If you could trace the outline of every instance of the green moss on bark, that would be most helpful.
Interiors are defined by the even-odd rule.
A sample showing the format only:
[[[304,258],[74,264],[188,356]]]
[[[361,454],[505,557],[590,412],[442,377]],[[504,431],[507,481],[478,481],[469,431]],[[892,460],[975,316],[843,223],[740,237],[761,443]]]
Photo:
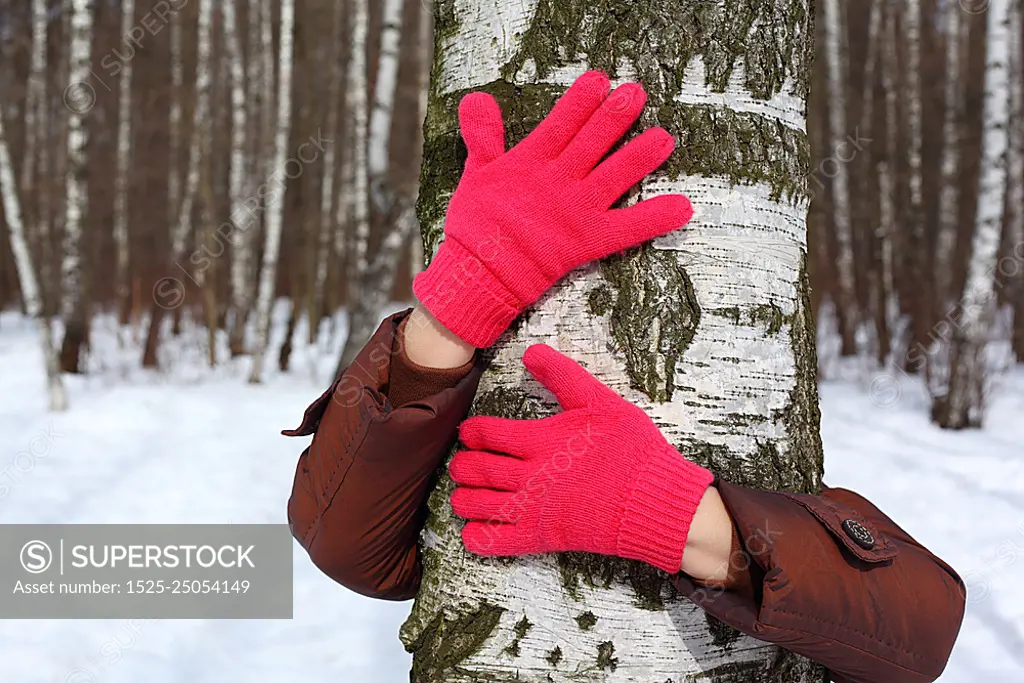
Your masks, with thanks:
[[[543,79],[557,67],[584,59],[590,65],[616,75],[621,64],[629,65],[658,101],[666,101],[681,88],[686,67],[699,56],[705,64],[705,83],[711,90],[722,92],[738,68],[743,70],[744,85],[754,98],[767,99],[781,92],[787,79],[795,96],[803,97],[807,95],[812,55],[812,41],[806,38],[813,19],[804,0],[726,0],[722,2],[696,2],[613,0],[540,0],[532,22],[522,37],[520,49],[502,69],[502,76],[510,81],[527,66]]]
[[[414,683],[432,683],[444,681],[446,677],[457,669],[458,665],[477,652],[496,629],[504,609],[494,605],[484,603],[475,610],[450,620],[442,613],[437,614],[422,632],[416,641],[406,647],[414,656],[410,680]]]
[[[614,297],[610,320],[611,334],[617,348],[625,357],[627,371],[633,387],[645,393],[652,401],[665,402],[671,400],[675,386],[674,380],[676,364],[693,338],[700,321],[700,308],[690,280],[674,252],[658,250],[648,245],[602,261],[599,271],[611,287]]]
[[[614,657],[615,648],[613,641],[608,641],[598,644],[597,663],[597,669],[602,670],[607,669],[613,672],[617,669],[618,663],[618,658]]]
[[[664,595],[675,596],[677,592],[668,575],[646,563],[585,553],[560,553],[557,558],[563,586],[572,599],[581,600],[580,587],[585,586],[591,588],[608,588],[617,582],[627,584],[632,590],[635,604],[638,608],[653,611],[664,610]],[[593,613],[584,613],[576,619],[582,629],[587,630],[588,614],[593,618]]]
[[[561,648],[557,646],[548,653],[545,658],[552,667],[557,667],[563,658],[563,654]]]
[[[717,619],[709,614],[705,613],[706,622],[712,637],[712,642],[717,646],[727,651],[737,642],[742,635],[740,632]]]

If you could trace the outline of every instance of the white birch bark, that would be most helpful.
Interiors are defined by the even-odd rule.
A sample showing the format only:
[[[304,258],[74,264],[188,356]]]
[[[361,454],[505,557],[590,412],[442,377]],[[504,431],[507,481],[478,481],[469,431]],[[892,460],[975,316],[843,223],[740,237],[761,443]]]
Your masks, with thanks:
[[[275,140],[274,97],[275,73],[274,65],[273,28],[274,17],[272,0],[262,0],[260,12],[260,55],[262,59],[261,71],[263,77],[262,84],[261,130],[260,147],[258,153],[262,163],[256,162],[260,178],[258,182],[265,182],[273,172]]]
[[[131,293],[128,278],[129,254],[128,213],[128,174],[131,161],[132,114],[131,105],[133,59],[122,60],[119,90],[119,103],[114,211],[113,220],[113,235],[116,255],[115,272],[116,291],[122,311],[126,309],[126,302]],[[134,0],[122,0],[121,36],[128,36],[134,24],[135,6]]]
[[[399,52],[403,26],[403,0],[384,0],[380,46],[372,111],[369,124],[368,159],[368,174],[372,197],[378,211],[386,215],[394,198],[393,193],[388,192],[391,131],[398,80]]]
[[[283,217],[283,202],[285,187],[285,166],[287,158],[291,119],[291,93],[294,10],[293,0],[282,0],[280,15],[280,47],[279,52],[275,152],[273,163],[277,171],[271,181],[271,188],[267,203],[267,221],[262,268],[259,280],[256,314],[256,345],[249,383],[260,383],[268,343],[271,312],[273,302]]]
[[[379,312],[386,303],[399,266],[399,251],[416,225],[414,210],[415,197],[402,197],[389,186],[389,162],[394,105],[398,81],[399,51],[403,28],[403,0],[385,0],[378,62],[368,143],[367,177],[376,210],[392,221],[392,231],[374,255],[368,254],[369,228],[368,216],[364,222],[359,215],[362,208],[356,206],[356,239],[355,260],[350,274],[349,331],[338,366],[339,372],[347,366],[372,335],[379,323]],[[355,165],[357,203],[366,192],[360,186],[362,176],[358,159]]]
[[[65,190],[66,200],[61,269],[62,297],[61,314],[65,322],[66,335],[77,328],[76,333],[85,334],[80,328],[88,323],[85,319],[81,245],[82,223],[88,211],[88,192],[85,179],[87,166],[86,147],[88,131],[84,120],[88,110],[85,100],[80,100],[70,107],[67,122]],[[90,78],[93,19],[91,0],[72,0],[70,22],[69,77],[72,87],[87,87],[79,84],[87,84]],[[90,96],[84,89],[79,95]]]
[[[962,48],[962,9],[957,3],[951,3],[946,9],[946,80],[944,92],[943,147],[941,166],[942,175],[940,200],[938,234],[936,243],[935,270],[937,281],[936,293],[943,303],[942,310],[946,310],[946,301],[952,299],[951,280],[953,255],[956,239],[960,184],[960,132],[962,111],[962,90],[960,65]]]
[[[37,148],[41,135],[46,129],[45,119],[48,106],[46,99],[47,29],[48,20],[47,11],[47,0],[32,0],[32,38],[29,75],[27,84],[25,104],[25,142],[20,187],[23,195],[31,191],[35,182]],[[45,136],[42,144],[45,146]]]
[[[187,241],[192,225],[192,213],[199,187],[202,156],[204,152],[204,142],[208,139],[211,127],[210,105],[212,34],[212,18],[213,0],[199,0],[198,11],[196,78],[195,91],[196,95],[189,151],[188,164],[186,170],[184,188],[172,237],[171,262],[177,262],[184,255]]]
[[[835,302],[838,314],[843,320],[845,338],[854,338],[860,317],[857,312],[857,303],[854,290],[854,271],[852,225],[850,213],[850,192],[848,163],[840,161],[836,165],[836,173],[832,178],[833,221],[838,247],[837,278],[839,300]],[[831,153],[835,153],[846,140],[847,132],[846,99],[846,68],[843,32],[842,10],[838,0],[826,0],[825,28],[828,74],[828,104]],[[856,352],[844,343],[844,352]]]
[[[685,192],[695,206],[695,216],[685,229],[656,240],[648,256],[665,266],[664,278],[643,272],[653,287],[665,286],[673,269],[684,268],[702,312],[693,339],[673,366],[655,359],[652,364],[675,390],[667,398],[654,399],[634,385],[608,313],[594,313],[589,298],[609,285],[593,264],[572,273],[528,311],[515,331],[505,335],[494,348],[494,356],[476,397],[522,392],[545,415],[556,409],[550,395],[525,373],[520,359],[531,343],[545,342],[579,360],[602,381],[651,415],[669,441],[690,454],[710,444],[749,464],[761,445],[773,443],[786,458],[800,452],[799,435],[778,417],[804,382],[813,382],[814,364],[793,349],[809,346],[809,298],[799,283],[806,246],[806,200],[781,200],[761,181],[735,184],[720,176],[659,175],[641,184],[640,199],[667,192]],[[703,612],[690,602],[663,595],[664,609],[639,609],[633,589],[616,580],[607,588],[579,583],[577,600],[567,595],[555,556],[545,555],[498,561],[473,557],[464,551],[459,534],[461,525],[448,506],[451,484],[444,475],[430,502],[432,515],[422,536],[426,570],[414,611],[402,630],[403,642],[416,650],[412,681],[589,681],[658,683],[687,681],[768,680],[795,683],[813,680],[807,668],[765,674],[779,651],[741,635],[726,649],[715,643]],[[496,3],[483,0],[449,2],[460,21],[439,39],[431,97],[437,101],[467,88],[481,88],[503,78],[503,67],[517,53],[537,14],[537,2]],[[711,106],[719,116],[760,113],[804,136],[806,101],[788,86],[769,98],[751,97],[740,67],[723,92],[710,92],[699,56],[690,63],[681,91],[669,94],[669,107]],[[589,67],[577,62],[539,75],[531,58],[510,80],[525,87],[536,82],[564,88]],[[487,604],[503,609],[482,639],[460,620],[480,613]],[[774,334],[747,314],[762,307],[776,307],[787,322]],[[473,642],[462,658],[449,658],[442,672],[432,667],[446,659],[430,643],[457,648],[460,642],[451,632]],[[601,643],[613,643],[616,667],[594,665]],[[598,621],[584,632],[574,618],[589,610]],[[655,315],[643,322],[644,328],[664,331],[664,320]],[[728,21],[719,6],[710,6],[707,22]],[[728,414],[756,415],[749,425],[733,425]],[[525,637],[516,637],[516,626],[525,615],[531,625]],[[440,224],[422,226],[428,236],[440,233]],[[682,308],[685,302],[669,297],[666,309]],[[560,656],[557,666],[548,659],[557,645]],[[629,64],[622,65],[617,75],[629,78]],[[518,645],[516,657],[505,651],[512,641]],[[638,302],[649,302],[638,286]],[[641,342],[654,359],[658,353]]]
[[[349,273],[350,297],[357,296],[361,273],[365,272],[368,266],[367,257],[370,228],[369,222],[368,153],[368,96],[367,41],[369,17],[367,0],[351,0],[349,20],[351,24],[350,49],[346,90],[346,108],[349,114],[352,131],[350,163],[352,178],[351,188],[346,188],[346,212],[352,223],[352,244],[351,257],[348,262]]]
[[[17,188],[4,130],[4,114],[0,109],[0,197],[2,201],[22,297],[27,315],[36,321],[47,378],[50,409],[54,411],[64,411],[67,407],[67,398],[61,376],[50,323],[43,312],[41,291],[26,237]]]
[[[982,163],[972,248],[964,290],[960,302],[960,316],[953,336],[948,375],[948,394],[935,397],[937,405],[933,412],[940,426],[951,428],[978,427],[982,424],[987,374],[986,361],[987,337],[995,307],[995,275],[1002,230],[1003,204],[1007,175],[1006,162],[1010,106],[1009,66],[1011,46],[1010,21],[1013,4],[1011,0],[991,0],[987,12],[987,56],[985,78],[984,123],[982,143]]]
[[[885,162],[879,165],[879,181],[881,232],[879,236],[881,244],[883,276],[882,282],[886,290],[885,299],[890,330],[894,330],[899,316],[900,307],[894,281],[892,240],[896,233],[895,188],[893,177],[897,156],[898,122],[896,75],[898,67],[895,23],[897,10],[891,3],[886,10],[886,26],[880,37],[882,57],[882,73],[886,118]]]
[[[233,226],[230,275],[233,314],[231,335],[235,343],[240,345],[244,323],[251,304],[250,265],[254,232],[246,202],[250,168],[248,156],[248,105],[250,101],[246,91],[246,77],[238,33],[236,10],[236,0],[226,0],[222,3],[224,42],[230,79],[232,115],[231,122],[231,148],[229,174],[230,215]],[[251,88],[259,81],[251,81]]]

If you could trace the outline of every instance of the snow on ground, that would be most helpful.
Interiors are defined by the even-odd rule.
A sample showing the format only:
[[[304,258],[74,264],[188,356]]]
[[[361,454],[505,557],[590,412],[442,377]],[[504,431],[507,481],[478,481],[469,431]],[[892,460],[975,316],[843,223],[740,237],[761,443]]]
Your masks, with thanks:
[[[324,390],[343,331],[316,347],[298,346],[290,373],[270,372],[262,386],[248,386],[246,360],[223,362],[214,372],[201,367],[205,344],[194,330],[166,346],[163,372],[140,372],[134,341],[119,347],[112,323],[99,321],[91,375],[69,380],[71,411],[57,416],[46,411],[41,365],[32,327],[25,319],[0,313],[0,523],[226,522],[245,523],[283,522],[295,461],[306,440],[282,438],[279,431],[296,425],[306,405]],[[901,376],[882,393],[864,391],[868,382],[827,382],[821,387],[827,483],[860,491],[962,573],[970,586],[968,615],[943,683],[1019,683],[1024,677],[1024,371],[1020,366],[1002,381],[983,432],[947,433],[929,426],[925,400],[917,383]],[[0,621],[0,670],[5,683],[217,683],[241,681],[248,683],[397,683],[408,680],[409,661],[396,636],[409,604],[371,601],[346,591],[319,574],[296,543],[293,621]],[[23,455],[31,442],[37,455]]]

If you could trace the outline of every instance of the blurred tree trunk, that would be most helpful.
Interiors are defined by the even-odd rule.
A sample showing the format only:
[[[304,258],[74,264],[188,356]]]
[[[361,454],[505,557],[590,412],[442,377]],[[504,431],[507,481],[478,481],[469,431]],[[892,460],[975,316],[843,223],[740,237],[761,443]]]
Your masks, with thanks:
[[[249,114],[248,106],[251,101],[246,92],[245,66],[239,40],[235,0],[224,0],[222,5],[225,54],[229,68],[232,115],[231,120],[231,147],[229,173],[230,222],[232,226],[230,274],[232,313],[228,332],[230,353],[234,356],[244,353],[244,331],[253,296],[252,263],[253,239],[255,235],[253,210],[247,204],[247,189],[252,184],[250,160],[248,156]],[[248,87],[255,89],[259,81],[252,80]]]
[[[269,179],[271,187],[266,203],[268,212],[256,310],[256,343],[249,383],[258,383],[262,381],[263,365],[269,341],[272,308],[274,300],[283,218],[286,164],[291,126],[291,89],[293,58],[294,0],[281,0],[280,17],[280,35],[278,61],[278,78],[275,153],[270,167],[276,169],[275,176]]]
[[[15,178],[4,130],[4,114],[0,109],[0,199],[3,207],[22,298],[26,314],[35,319],[38,331],[47,378],[51,411],[64,411],[67,407],[67,399],[55,350],[50,322],[43,311],[41,296],[37,275],[27,242]]]
[[[1010,80],[1011,98],[1010,122],[1011,146],[1008,158],[1008,233],[1010,252],[1007,257],[1014,267],[1007,267],[1008,272],[1000,273],[1011,280],[1011,297],[1014,313],[1014,325],[1012,337],[1013,348],[1018,362],[1024,363],[1024,34],[1024,6],[1018,1],[1012,15],[1013,19],[1010,28],[1012,49],[1011,58],[1011,76]]]
[[[572,80],[590,66],[641,79],[650,93],[644,124],[665,126],[681,143],[661,173],[642,184],[638,198],[678,191],[691,197],[697,216],[686,228],[643,247],[572,273],[530,310],[495,346],[475,400],[474,413],[526,419],[551,413],[551,396],[525,377],[520,357],[529,343],[546,342],[582,361],[597,377],[649,413],[680,452],[731,480],[760,488],[817,491],[822,471],[813,323],[806,277],[807,154],[806,101],[813,41],[811,6],[804,0],[722,5],[701,0],[653,0],[620,6],[612,15],[599,2],[561,2],[557,13],[547,4],[444,0],[437,3],[437,41],[427,121],[419,216],[428,253],[434,253],[441,238],[447,201],[457,185],[465,156],[456,121],[457,103],[468,90],[490,91],[502,105],[511,146],[533,129]],[[401,631],[404,644],[414,655],[411,682],[617,680],[650,683],[691,680],[805,683],[827,681],[823,669],[787,652],[739,635],[676,595],[667,576],[643,564],[571,553],[495,561],[466,554],[448,503],[452,487],[442,468],[423,536],[424,577],[413,612]]]
[[[87,216],[89,195],[87,183],[88,163],[86,152],[88,133],[85,116],[95,104],[96,93],[90,84],[93,17],[93,3],[89,0],[73,0],[71,6],[69,58],[70,82],[67,98],[69,111],[66,137],[67,165],[65,176],[66,207],[61,261],[62,316],[65,328],[60,357],[61,370],[80,374],[81,348],[88,343],[89,325],[86,297],[86,284],[83,272],[82,229]]]
[[[857,354],[856,337],[860,320],[855,292],[854,273],[854,257],[850,200],[849,159],[839,159],[840,151],[846,145],[847,127],[847,103],[846,94],[847,72],[845,56],[848,50],[844,40],[845,25],[839,0],[826,0],[825,32],[828,72],[829,145],[826,158],[834,160],[835,174],[832,178],[832,226],[835,231],[838,250],[837,273],[836,312],[842,343],[841,355],[852,356]]]
[[[166,263],[169,271],[183,267],[180,263],[185,255],[189,237],[193,227],[193,211],[201,182],[203,156],[207,149],[206,142],[210,139],[211,117],[210,93],[212,81],[212,0],[200,0],[198,7],[197,52],[195,90],[196,94],[184,190],[177,205],[171,209],[177,211],[171,237],[171,246]],[[169,310],[179,313],[184,297],[184,283],[181,300],[176,305],[166,307],[159,301],[154,300],[142,361],[143,367],[156,367],[161,325],[165,313]]]
[[[115,290],[117,298],[117,309],[121,324],[128,324],[131,311],[130,306],[129,260],[130,256],[128,220],[129,169],[132,157],[132,81],[134,48],[131,57],[120,61],[117,149],[113,230],[116,257],[115,266]],[[121,0],[121,36],[129,36],[135,21],[135,0]]]
[[[379,316],[389,297],[401,262],[400,251],[415,230],[415,190],[404,194],[391,188],[390,171],[391,137],[398,75],[399,51],[403,30],[403,0],[385,0],[372,116],[369,129],[367,175],[375,207],[379,215],[384,216],[390,229],[374,252],[359,246],[364,243],[357,226],[357,243],[348,303],[349,329],[336,372],[339,376],[370,338],[379,324]]]
[[[988,37],[984,111],[983,162],[971,255],[966,283],[958,304],[958,318],[951,334],[948,365],[944,386],[933,398],[931,418],[943,428],[956,429],[981,426],[984,415],[988,375],[987,360],[988,336],[995,313],[995,275],[1002,228],[1004,191],[1006,187],[1006,165],[1010,104],[1009,68],[1011,41],[1009,25],[1013,6],[1012,0],[991,0],[987,13]]]
[[[946,9],[946,71],[944,120],[943,127],[942,186],[940,201],[939,221],[935,260],[937,312],[940,318],[947,312],[955,297],[951,280],[953,252],[956,241],[960,179],[961,128],[963,124],[963,94],[961,72],[961,57],[963,50],[963,9],[957,4],[951,4]]]

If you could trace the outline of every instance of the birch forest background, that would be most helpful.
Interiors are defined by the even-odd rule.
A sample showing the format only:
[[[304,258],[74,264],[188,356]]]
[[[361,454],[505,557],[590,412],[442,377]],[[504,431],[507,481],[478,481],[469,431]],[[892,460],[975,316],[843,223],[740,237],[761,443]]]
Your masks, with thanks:
[[[165,340],[188,331],[212,368],[237,356],[252,356],[250,381],[259,382],[268,363],[287,370],[297,328],[309,335],[330,334],[343,311],[349,333],[337,360],[343,368],[372,332],[389,300],[410,300],[410,280],[424,260],[415,210],[433,39],[433,10],[428,0],[309,0],[296,6],[287,0],[0,0],[0,211],[9,239],[0,241],[0,304],[38,318],[53,408],[65,407],[62,375],[87,372],[97,316],[116,317],[122,346],[136,349],[140,367],[161,368]],[[922,376],[931,391],[933,420],[952,429],[980,425],[993,374],[1024,358],[1024,138],[1020,0],[823,0],[817,3],[815,72],[808,116],[811,147],[809,253],[813,305],[820,325],[820,372],[827,377],[837,358],[856,357],[880,397],[896,372]],[[271,313],[276,300],[289,311],[284,340],[270,344]]]

